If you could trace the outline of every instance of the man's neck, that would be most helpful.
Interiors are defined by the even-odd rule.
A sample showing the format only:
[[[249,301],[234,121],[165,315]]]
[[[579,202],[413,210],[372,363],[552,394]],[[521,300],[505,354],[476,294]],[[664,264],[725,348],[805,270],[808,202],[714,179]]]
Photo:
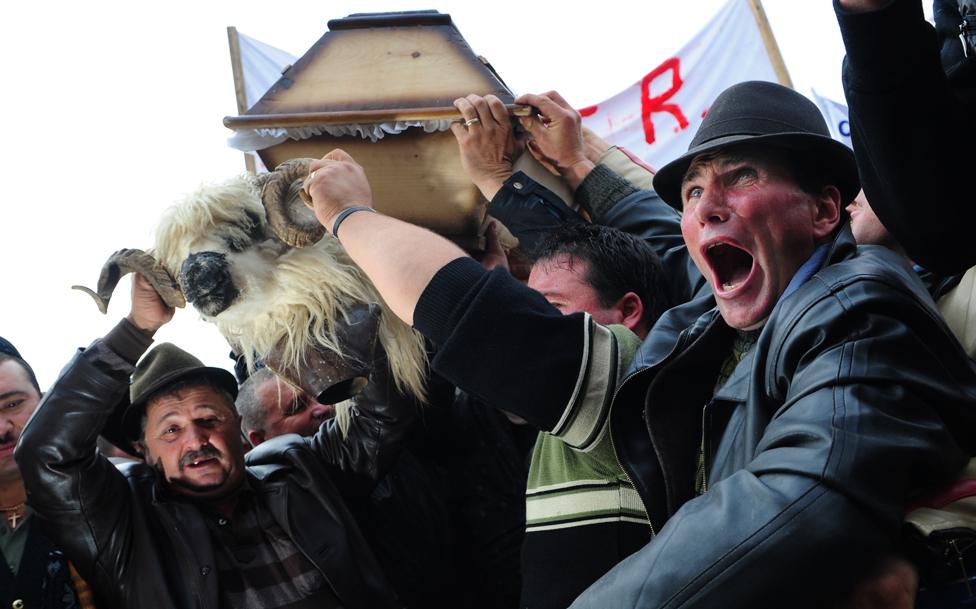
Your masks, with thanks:
[[[20,505],[26,502],[26,491],[21,477],[6,479],[0,479],[0,507],[8,508]]]
[[[207,507],[211,510],[228,518],[232,516],[240,495],[239,490],[230,496],[217,500],[206,502]]]
[[[173,493],[173,497],[179,497],[190,500],[197,504],[203,510],[229,518],[231,517],[241,497],[242,491],[247,487],[247,483],[246,479],[234,489],[227,494],[219,497],[203,497],[182,493]]]

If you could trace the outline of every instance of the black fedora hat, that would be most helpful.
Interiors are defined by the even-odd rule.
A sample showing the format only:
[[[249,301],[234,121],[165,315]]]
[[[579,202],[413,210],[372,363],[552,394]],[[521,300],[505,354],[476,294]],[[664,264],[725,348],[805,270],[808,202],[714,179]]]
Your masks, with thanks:
[[[167,386],[191,376],[203,377],[228,392],[231,397],[236,399],[238,388],[234,375],[221,368],[205,366],[199,359],[170,343],[162,343],[146,354],[138,364],[132,376],[127,398],[113,412],[102,433],[110,442],[133,454],[137,454],[134,450],[134,444],[141,436],[141,419],[148,399]]]
[[[741,144],[751,144],[789,149],[800,152],[820,165],[829,181],[841,191],[843,205],[853,200],[860,188],[857,166],[853,152],[845,145],[831,138],[826,122],[816,105],[801,94],[776,83],[760,81],[749,81],[730,86],[717,97],[695,135],[685,154],[660,168],[653,180],[653,186],[665,202],[680,210],[682,205],[680,188],[683,178],[694,158],[701,154]]]

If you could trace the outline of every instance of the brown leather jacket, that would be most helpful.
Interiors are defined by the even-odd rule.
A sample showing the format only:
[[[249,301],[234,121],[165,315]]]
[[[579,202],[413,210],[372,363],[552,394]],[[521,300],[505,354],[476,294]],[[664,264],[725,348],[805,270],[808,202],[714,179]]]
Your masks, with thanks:
[[[16,455],[29,495],[29,500],[49,534],[55,538],[95,590],[97,597],[113,607],[218,608],[218,583],[210,537],[201,512],[194,504],[168,493],[158,474],[142,462],[117,467],[95,451],[95,441],[111,411],[127,391],[134,360],[148,344],[141,345],[125,321],[107,336],[76,355],[47,394],[22,434]],[[346,505],[346,495],[356,490],[363,477],[375,479],[390,466],[413,412],[413,404],[401,398],[374,395],[372,408],[361,407],[353,418],[345,441],[333,421],[325,424],[311,439],[289,434],[264,443],[246,455],[248,481],[257,493],[266,494],[277,522],[319,569],[344,607],[383,608],[398,606],[393,592]],[[384,392],[379,383],[370,383],[373,392]]]

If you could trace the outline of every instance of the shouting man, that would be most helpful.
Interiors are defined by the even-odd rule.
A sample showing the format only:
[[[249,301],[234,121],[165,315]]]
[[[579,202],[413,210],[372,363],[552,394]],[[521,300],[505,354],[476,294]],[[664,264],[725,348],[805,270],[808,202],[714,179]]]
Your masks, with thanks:
[[[906,504],[919,492],[956,474],[976,447],[976,371],[941,320],[924,288],[901,258],[880,248],[858,252],[842,213],[859,188],[853,153],[830,137],[818,109],[799,94],[773,83],[750,82],[732,86],[716,99],[685,155],[663,167],[653,181],[659,195],[682,215],[652,196],[634,192],[617,205],[637,204],[657,237],[672,289],[700,286],[654,325],[619,384],[611,366],[617,348],[613,333],[583,314],[565,316],[502,271],[486,272],[446,240],[371,211],[371,191],[360,166],[339,150],[314,163],[307,184],[319,219],[372,279],[393,309],[439,345],[433,368],[466,391],[573,442],[608,432],[622,467],[632,479],[656,536],[643,548],[619,564],[579,597],[573,607],[692,607],[823,606],[845,594],[897,540]],[[539,112],[523,121],[538,148],[571,183],[580,184],[594,167],[582,152],[578,114],[556,94],[521,97]],[[509,121],[501,105],[490,99],[459,105],[470,131]]]

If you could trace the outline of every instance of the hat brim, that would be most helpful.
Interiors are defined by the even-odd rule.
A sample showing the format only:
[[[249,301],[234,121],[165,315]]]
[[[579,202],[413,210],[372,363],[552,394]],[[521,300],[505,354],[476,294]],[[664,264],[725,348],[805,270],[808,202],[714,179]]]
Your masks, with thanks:
[[[141,393],[130,401],[130,397],[127,393],[113,411],[102,431],[102,435],[115,445],[132,454],[139,454],[134,443],[141,437],[141,419],[148,398],[166,386],[189,376],[204,376],[229,393],[233,400],[237,398],[238,388],[235,376],[223,368],[211,367],[199,367],[197,368],[176,370],[172,373],[161,377],[143,389]]]
[[[833,178],[830,182],[840,190],[843,206],[853,200],[861,189],[855,157],[852,150],[845,145],[829,137],[801,132],[763,135],[737,134],[716,138],[697,146],[659,169],[653,180],[654,189],[665,202],[678,210],[682,211],[681,185],[687,171],[695,157],[713,151],[747,144],[783,148],[800,152],[820,162],[826,175]]]

